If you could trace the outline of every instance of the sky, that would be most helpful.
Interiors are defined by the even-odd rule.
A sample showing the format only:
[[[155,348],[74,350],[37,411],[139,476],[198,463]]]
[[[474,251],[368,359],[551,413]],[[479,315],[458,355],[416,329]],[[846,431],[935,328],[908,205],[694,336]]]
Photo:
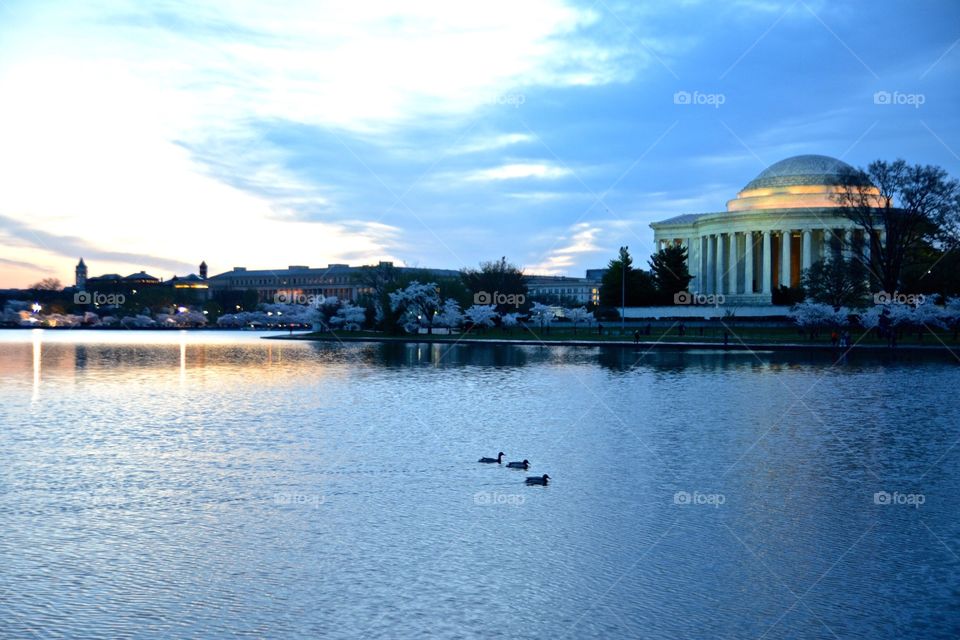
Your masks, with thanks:
[[[0,287],[24,287],[49,276],[73,285],[73,267],[82,255],[92,275],[145,271],[162,278],[191,273],[205,259],[212,275],[241,265],[251,269],[336,263],[369,264],[384,260],[415,267],[462,268],[504,256],[528,272],[582,276],[585,269],[604,266],[624,244],[643,265],[654,249],[649,223],[683,213],[717,211],[766,166],[795,154],[831,155],[859,167],[879,158],[937,165],[960,178],[960,4],[954,0],[831,2],[812,0],[656,1],[495,0],[215,2],[203,0],[54,2],[6,0],[0,4]]]

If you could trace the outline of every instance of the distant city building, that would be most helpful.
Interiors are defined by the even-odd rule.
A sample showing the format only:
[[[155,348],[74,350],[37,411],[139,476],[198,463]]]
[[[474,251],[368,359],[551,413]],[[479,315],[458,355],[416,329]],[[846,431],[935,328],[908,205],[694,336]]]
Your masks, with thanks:
[[[142,271],[125,276],[114,273],[105,274],[94,277],[88,277],[88,269],[82,257],[75,268],[76,281],[74,288],[79,291],[88,289],[95,290],[99,289],[105,292],[120,292],[159,286],[167,286],[177,289],[197,289],[201,299],[209,298],[202,293],[209,287],[204,278],[195,274],[190,274],[186,276],[176,276],[165,282],[161,279]],[[207,268],[205,262],[200,264],[200,271],[205,274]]]
[[[373,267],[352,267],[346,264],[329,264],[324,268],[313,268],[303,265],[292,265],[284,269],[249,270],[244,267],[235,267],[231,271],[215,275],[206,280],[213,295],[220,291],[256,291],[261,302],[289,301],[294,302],[310,296],[336,297],[342,300],[356,301],[360,296],[371,291],[362,281],[360,275]],[[399,273],[424,272],[426,277],[459,277],[460,271],[445,269],[419,269],[407,267],[393,267],[393,262],[381,262],[379,266],[393,268]]]
[[[601,282],[605,273],[607,272],[607,268],[596,268],[592,269],[586,269],[586,278],[597,282]]]
[[[176,289],[188,289],[207,290],[209,286],[206,280],[196,274],[190,274],[186,276],[175,276],[168,281],[169,285]]]
[[[98,286],[119,287],[148,286],[161,283],[161,280],[143,271],[125,276],[118,274],[106,274],[94,277],[90,277],[86,279],[86,286],[94,288]]]
[[[378,267],[392,269],[398,275],[420,275],[423,279],[438,278],[460,278],[460,271],[450,269],[395,267],[392,262],[381,262],[375,266],[354,266],[336,263],[314,268],[304,265],[291,265],[284,269],[249,270],[244,267],[235,267],[230,271],[208,277],[208,267],[204,261],[199,264],[199,273],[173,277],[166,281],[142,271],[126,276],[113,273],[88,278],[87,267],[82,258],[76,267],[76,290],[99,289],[105,292],[130,291],[140,288],[163,286],[179,290],[193,290],[198,300],[207,300],[216,297],[218,293],[256,291],[259,302],[298,302],[310,297],[333,297],[354,302],[364,295],[372,292],[363,275]],[[563,276],[527,275],[528,295],[549,302],[568,304],[573,301],[579,304],[599,303],[599,286],[605,269],[590,269],[585,278]]]
[[[529,297],[560,305],[572,300],[580,304],[586,305],[590,303],[599,304],[599,296],[600,282],[604,269],[592,269],[587,271],[587,277],[583,278],[562,276],[530,275],[526,276]]]
[[[689,290],[704,294],[723,294],[729,303],[748,305],[771,305],[773,290],[781,286],[794,287],[799,285],[802,271],[829,256],[860,254],[867,256],[884,236],[869,238],[865,231],[838,213],[839,204],[833,199],[839,189],[841,174],[852,169],[849,165],[835,158],[819,155],[802,155],[785,159],[768,167],[727,203],[726,211],[720,212],[686,214],[651,224],[657,249],[673,244],[688,248],[689,272],[693,276]]]

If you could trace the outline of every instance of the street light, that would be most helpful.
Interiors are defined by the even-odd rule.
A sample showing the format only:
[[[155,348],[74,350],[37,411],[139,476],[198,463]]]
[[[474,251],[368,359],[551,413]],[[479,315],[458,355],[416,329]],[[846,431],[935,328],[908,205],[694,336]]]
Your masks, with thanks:
[[[34,313],[38,313],[42,310],[42,306],[37,302],[35,302],[31,307],[31,308]]]
[[[625,330],[625,293],[626,271],[626,257],[628,250],[628,245],[621,248],[622,276],[622,294],[621,317],[621,336]]]

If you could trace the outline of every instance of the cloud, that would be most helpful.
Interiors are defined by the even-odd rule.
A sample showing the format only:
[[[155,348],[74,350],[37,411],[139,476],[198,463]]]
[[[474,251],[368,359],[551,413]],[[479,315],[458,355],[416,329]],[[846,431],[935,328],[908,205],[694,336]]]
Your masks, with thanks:
[[[602,248],[596,244],[597,237],[601,231],[601,227],[590,223],[576,223],[568,231],[568,237],[556,240],[565,243],[562,247],[550,249],[547,254],[540,262],[530,265],[526,269],[527,273],[553,275],[567,272],[575,263],[579,256],[598,252]]]
[[[68,256],[83,256],[113,262],[148,265],[182,272],[190,269],[194,266],[184,262],[142,254],[103,250],[80,238],[58,235],[34,228],[6,216],[0,216],[0,225],[3,235],[15,240],[22,246],[24,244],[54,254]]]
[[[435,0],[396,3],[383,0],[360,3],[290,1],[278,5],[172,0],[157,7],[128,0],[109,0],[92,5],[37,6],[26,3],[5,6],[0,32],[0,171],[6,186],[0,194],[0,216],[49,234],[55,250],[38,253],[38,265],[68,275],[79,252],[128,264],[181,271],[187,263],[164,255],[223,264],[251,254],[268,263],[302,262],[311,255],[394,258],[403,230],[377,224],[394,196],[381,193],[397,181],[397,166],[383,164],[406,130],[429,123],[452,130],[469,117],[517,112],[502,96],[531,95],[536,89],[593,86],[630,80],[645,63],[624,47],[588,32],[602,20],[598,11],[559,0],[499,1],[468,5]],[[530,135],[494,129],[494,134],[468,141],[451,154],[465,157],[529,142]],[[545,164],[495,167],[477,179],[560,178],[565,171]]]
[[[49,274],[50,270],[29,262],[9,259],[0,257],[0,264],[1,264],[20,269],[27,269],[33,271],[38,271]]]
[[[547,163],[514,163],[491,168],[474,171],[467,176],[467,181],[489,181],[512,180],[529,178],[544,179],[556,179],[565,177],[572,174],[572,170]]]
[[[242,123],[243,118],[282,119],[367,132],[433,115],[462,114],[496,104],[496,97],[520,87],[597,85],[626,80],[634,74],[636,66],[600,42],[576,36],[599,20],[597,12],[555,0],[500,0],[468,5],[432,0],[397,3],[384,0],[359,3],[290,1],[278,6],[249,3],[230,4],[194,0],[165,2],[163,9],[132,2],[114,2],[91,9],[64,6],[43,17],[60,27],[58,37],[108,63],[124,56],[136,75],[163,89],[163,102],[178,110],[172,115],[193,119],[192,126],[223,127]]]
[[[516,133],[510,133],[480,138],[460,146],[451,152],[455,154],[462,154],[475,153],[500,149],[508,146],[535,141],[534,137],[528,134]]]

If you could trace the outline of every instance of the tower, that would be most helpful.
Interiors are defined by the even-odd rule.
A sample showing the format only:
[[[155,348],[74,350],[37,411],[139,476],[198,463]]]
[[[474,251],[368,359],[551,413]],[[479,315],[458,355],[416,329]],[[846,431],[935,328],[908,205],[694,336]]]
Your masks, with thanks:
[[[208,268],[206,262],[202,261],[199,266],[199,277],[204,280],[207,280]]]
[[[87,278],[87,268],[82,257],[81,257],[75,269],[75,285],[78,290],[84,290]]]

